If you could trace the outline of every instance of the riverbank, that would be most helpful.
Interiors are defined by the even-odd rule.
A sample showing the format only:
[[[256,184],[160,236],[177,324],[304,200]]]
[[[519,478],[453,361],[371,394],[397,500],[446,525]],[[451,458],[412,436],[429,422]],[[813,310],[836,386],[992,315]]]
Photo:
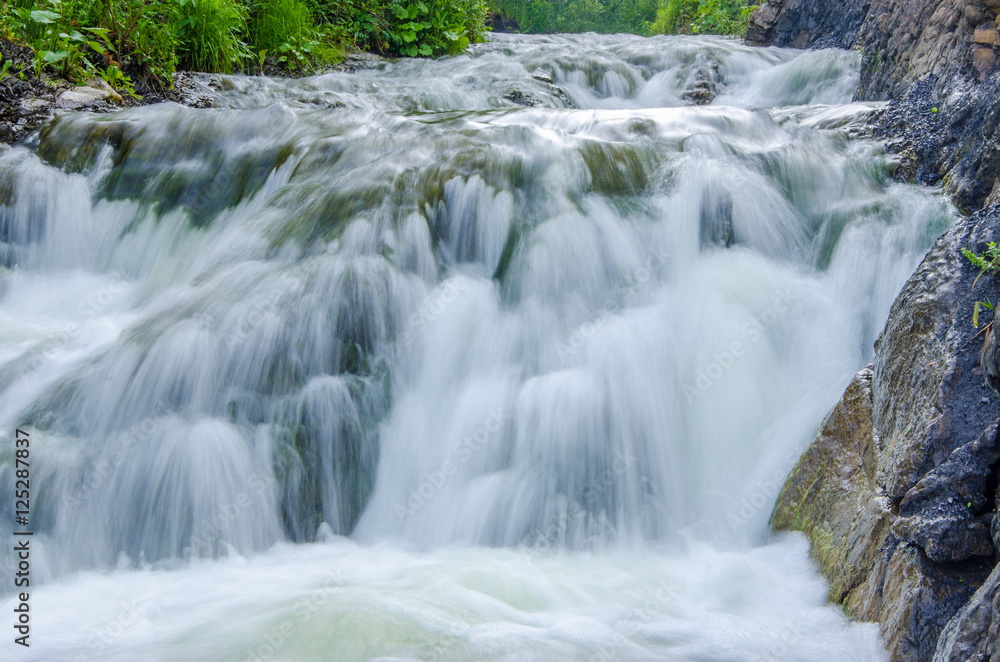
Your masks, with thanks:
[[[173,88],[148,85],[140,81],[136,86],[137,96],[123,95],[98,78],[87,79],[82,85],[75,85],[64,79],[44,75],[40,79],[31,66],[33,51],[28,47],[0,38],[0,53],[3,61],[11,61],[13,72],[23,72],[23,76],[12,75],[0,81],[0,144],[13,145],[29,137],[34,131],[60,111],[82,110],[98,113],[109,113],[133,107],[171,102],[194,108],[203,108],[212,106],[210,91],[195,72],[179,71],[173,74]],[[322,73],[349,72],[387,62],[388,58],[369,53],[357,52],[349,54],[340,62],[325,69]],[[270,75],[293,77],[289,72],[269,67],[264,71]]]

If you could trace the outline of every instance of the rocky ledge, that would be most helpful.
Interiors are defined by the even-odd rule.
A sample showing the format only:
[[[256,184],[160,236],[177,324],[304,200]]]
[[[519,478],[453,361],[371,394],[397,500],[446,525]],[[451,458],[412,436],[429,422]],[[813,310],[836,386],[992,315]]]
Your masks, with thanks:
[[[15,144],[27,138],[57,112],[69,110],[84,110],[98,113],[111,112],[130,107],[170,101],[197,108],[210,106],[212,102],[206,88],[218,83],[210,77],[200,77],[196,74],[181,71],[175,74],[172,89],[153,87],[136,78],[135,88],[139,97],[123,96],[99,78],[82,81],[75,85],[60,78],[37,78],[31,66],[34,53],[27,47],[0,38],[0,62],[11,62],[11,74],[0,81],[0,144]],[[342,62],[330,68],[330,72],[349,72],[381,65],[387,58],[367,53],[352,53]],[[264,71],[270,75],[288,75],[288,73],[269,66]]]
[[[854,618],[878,623],[893,661],[1000,661],[1000,436],[1000,398],[985,385],[983,366],[994,381],[999,373],[993,329],[973,328],[972,318],[976,300],[1000,301],[1000,281],[987,275],[976,282],[978,271],[962,255],[963,247],[982,253],[987,241],[1000,241],[1000,74],[997,57],[1000,0],[768,0],[755,11],[748,38],[755,43],[808,48],[859,48],[863,55],[858,100],[889,99],[889,107],[873,119],[872,132],[901,157],[900,178],[944,187],[965,215],[937,241],[897,298],[875,349],[874,363],[857,374],[784,484],[771,518],[774,530],[802,530],[811,540],[811,552],[830,583],[830,598]],[[981,366],[979,352],[988,338]]]

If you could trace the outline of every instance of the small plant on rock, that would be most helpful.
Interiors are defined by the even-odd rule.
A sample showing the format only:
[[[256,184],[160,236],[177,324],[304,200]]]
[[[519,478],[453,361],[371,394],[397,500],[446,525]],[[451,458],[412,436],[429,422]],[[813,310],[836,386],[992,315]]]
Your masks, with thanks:
[[[984,273],[989,272],[993,274],[1000,272],[1000,249],[996,242],[988,242],[987,247],[982,256],[966,248],[962,248],[962,253],[972,264],[980,269],[980,271],[973,284],[973,290]],[[983,307],[993,311],[995,307],[987,297],[985,301],[976,300],[973,315],[973,326],[978,329],[978,318],[980,310]]]

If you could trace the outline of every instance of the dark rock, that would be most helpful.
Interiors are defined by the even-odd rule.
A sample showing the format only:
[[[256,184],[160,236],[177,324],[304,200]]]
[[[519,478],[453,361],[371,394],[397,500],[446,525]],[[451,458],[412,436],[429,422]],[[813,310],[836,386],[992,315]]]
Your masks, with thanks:
[[[830,582],[830,597],[855,618],[878,622],[893,660],[930,660],[947,625],[960,614],[995,566],[1000,539],[1000,516],[996,515],[1000,446],[996,437],[1000,419],[979,372],[979,332],[971,324],[974,302],[983,292],[972,289],[979,272],[959,253],[964,246],[981,251],[983,242],[1000,233],[1000,210],[992,207],[961,220],[934,245],[895,301],[885,328],[877,343],[874,364],[857,375],[786,482],[772,516],[773,528],[802,530],[811,538],[811,553]],[[974,632],[971,624],[961,631]],[[990,287],[981,280],[976,287]]]
[[[985,383],[996,393],[1000,394],[1000,346],[998,346],[996,335],[996,315],[990,324],[985,336],[983,344],[980,351],[979,362],[979,366],[983,373]]]
[[[988,662],[1000,658],[1000,566],[997,566],[985,582],[962,609],[947,625],[941,635],[932,662]]]

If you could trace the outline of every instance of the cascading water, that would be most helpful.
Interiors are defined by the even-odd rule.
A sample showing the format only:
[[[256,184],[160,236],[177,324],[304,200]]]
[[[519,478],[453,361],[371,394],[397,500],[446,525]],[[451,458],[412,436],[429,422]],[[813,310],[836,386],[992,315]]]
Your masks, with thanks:
[[[849,623],[831,606],[799,536],[767,541],[766,522],[779,484],[855,371],[865,364],[895,294],[953,214],[941,198],[891,179],[892,162],[876,145],[851,137],[872,106],[847,103],[857,83],[858,57],[850,52],[752,49],[719,38],[497,37],[463,57],[401,63],[295,81],[232,77],[214,78],[215,110],[194,110],[167,104],[103,116],[70,113],[48,124],[33,144],[0,152],[0,429],[32,433],[33,647],[13,652],[23,660],[879,660],[884,655],[874,626]],[[0,469],[5,540],[13,530],[14,469],[8,442]],[[1,613],[12,614],[13,577],[6,575]]]

